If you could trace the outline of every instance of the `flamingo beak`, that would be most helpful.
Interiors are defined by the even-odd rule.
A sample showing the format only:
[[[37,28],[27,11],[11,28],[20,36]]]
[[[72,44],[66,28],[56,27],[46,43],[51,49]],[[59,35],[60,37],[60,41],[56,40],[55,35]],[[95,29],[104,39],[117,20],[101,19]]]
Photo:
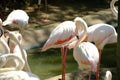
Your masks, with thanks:
[[[86,36],[83,41],[86,42],[88,41],[88,36]]]
[[[5,26],[12,23],[11,22],[9,19],[9,21],[7,20],[5,20],[2,25],[3,26]]]
[[[1,26],[0,29],[0,37],[4,34],[4,30]]]

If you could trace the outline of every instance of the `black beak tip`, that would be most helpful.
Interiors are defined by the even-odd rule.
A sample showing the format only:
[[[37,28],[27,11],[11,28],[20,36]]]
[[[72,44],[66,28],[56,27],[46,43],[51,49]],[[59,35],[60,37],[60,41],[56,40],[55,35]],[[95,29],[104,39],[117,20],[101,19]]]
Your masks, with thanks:
[[[3,29],[0,29],[0,38],[4,33]]]

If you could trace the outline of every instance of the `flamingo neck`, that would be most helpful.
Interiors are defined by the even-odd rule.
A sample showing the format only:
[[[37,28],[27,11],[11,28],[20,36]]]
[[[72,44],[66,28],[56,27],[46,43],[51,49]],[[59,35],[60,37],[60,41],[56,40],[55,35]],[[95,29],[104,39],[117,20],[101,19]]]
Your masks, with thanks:
[[[22,56],[24,60],[26,59],[24,53],[24,52],[18,40],[17,38],[16,40],[16,38],[13,33],[12,35],[15,41],[18,45],[20,49]]]
[[[1,67],[5,66],[5,65],[9,60],[13,59],[17,59],[19,62],[19,66],[15,67],[5,68],[0,68],[0,72],[13,71],[18,70],[22,70],[25,64],[24,60],[17,56],[18,55],[10,54],[5,54],[1,56],[0,57],[3,61],[0,66]]]
[[[10,53],[10,49],[6,42],[1,38],[0,37],[0,41],[4,47],[6,52],[4,53]]]
[[[119,0],[112,0],[110,4],[111,9],[113,13],[116,17],[118,16],[118,12],[114,5],[115,5],[115,2]]]
[[[76,44],[76,47],[78,45],[83,41],[84,41],[87,36],[87,29],[88,27],[86,22],[81,18],[77,17],[75,20],[76,30],[75,31],[75,35],[79,36],[79,32],[82,32],[82,36],[78,41]],[[78,36],[78,38],[79,38],[79,37]]]

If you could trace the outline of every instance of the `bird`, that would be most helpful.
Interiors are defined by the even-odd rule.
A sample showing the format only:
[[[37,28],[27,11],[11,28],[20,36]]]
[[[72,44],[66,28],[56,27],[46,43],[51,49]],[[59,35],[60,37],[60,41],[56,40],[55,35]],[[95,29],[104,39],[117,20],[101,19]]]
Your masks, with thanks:
[[[94,42],[97,47],[99,51],[100,57],[101,59],[102,50],[106,44],[115,43],[117,42],[117,33],[114,27],[111,25],[103,23],[97,23],[99,24],[95,24],[88,27],[89,26],[85,27],[87,29],[85,30],[87,34],[86,40],[85,38],[84,41]],[[74,41],[68,45],[69,50],[70,49],[74,47],[76,43],[78,39],[76,39],[76,41]],[[80,21],[80,23],[82,18],[81,17],[77,17],[73,20],[76,21]],[[82,24],[86,23],[84,20],[81,22],[85,22]],[[81,26],[81,28],[84,28],[84,26]],[[80,34],[82,35],[81,32]],[[79,35],[78,37],[80,38]]]
[[[0,58],[0,80],[40,80],[38,76],[30,72],[22,71],[22,70],[24,66],[24,60],[17,56],[18,55],[10,54],[3,54],[5,55],[1,55]],[[2,66],[6,65],[9,60],[11,60],[12,59],[17,59],[19,63],[20,64],[16,67],[9,67],[5,68]]]
[[[13,54],[17,55],[18,56],[24,60],[25,61],[25,65],[23,69],[24,71],[31,72],[31,70],[27,60],[27,54],[26,50],[21,47],[22,39],[22,35],[18,32],[8,32],[8,30],[5,34],[5,36],[8,36],[8,41],[7,42],[10,49],[10,53]],[[19,63],[15,60],[13,60],[9,62],[6,66],[10,66],[14,65],[17,66],[18,64]],[[14,39],[15,37],[15,41]],[[16,43],[16,41],[17,41],[17,42]]]
[[[10,53],[10,49],[5,40],[1,37],[0,38],[0,43],[1,43],[3,47],[1,48],[4,48],[5,51],[3,52],[4,53],[0,52],[0,68],[5,66],[6,64],[6,62],[7,64],[9,60],[16,59],[17,60],[19,65],[14,68],[15,67],[11,68],[7,68],[7,67],[3,69],[1,69],[1,71],[5,71],[14,70],[19,70],[23,69],[25,63],[23,59],[16,55]]]
[[[8,25],[12,26],[16,26],[19,27],[19,28],[21,32],[25,29],[24,28],[28,23],[29,17],[27,13],[23,10],[19,9],[15,10],[13,10],[7,17],[7,18],[3,23],[2,25],[4,26]]]
[[[97,80],[98,80],[99,76],[98,68],[99,56],[99,52],[96,46],[93,44],[89,42],[83,42],[83,40],[87,37],[85,37],[87,34],[86,30],[88,29],[86,29],[87,25],[84,25],[87,23],[84,23],[84,20],[82,18],[78,20],[75,20],[75,22],[77,29],[80,29],[81,26],[85,26],[83,28],[83,34],[80,39],[79,37],[78,40],[73,49],[73,56],[77,63],[78,63],[79,67],[79,68],[82,72],[82,80],[84,80],[84,74],[85,72],[89,73],[89,80],[90,80],[90,77],[91,71],[94,72],[96,72],[96,76]],[[74,33],[77,35],[78,35],[78,32]]]
[[[110,7],[112,11],[113,14],[117,17],[118,17],[118,11],[115,7],[115,5],[114,7],[115,3],[119,0],[112,0],[110,3]]]
[[[9,70],[7,68],[1,68],[5,70],[3,71],[0,69],[0,80],[3,80],[4,79],[4,80],[12,79],[12,80],[40,80],[40,78],[36,75],[29,71],[23,71],[23,68],[24,66],[22,68],[18,70],[18,69],[17,70],[14,70],[11,68]],[[23,49],[21,48],[19,41],[17,40],[21,38],[16,37],[16,35],[18,36],[19,34],[18,35],[10,31],[7,31],[7,35],[6,36],[8,36],[8,34],[11,39],[14,40],[19,45],[21,52],[23,52]],[[21,59],[24,61],[23,58],[20,58],[18,55],[15,55],[15,54],[9,54],[9,55],[15,55],[17,57]],[[14,59],[14,58],[11,58],[11,59]],[[21,64],[18,65],[21,66]],[[3,65],[5,66],[6,64]],[[19,62],[19,61],[18,61]],[[25,64],[24,64],[25,65]],[[18,66],[17,67],[18,67]],[[8,70],[8,71],[7,70]]]
[[[107,70],[105,76],[104,80],[112,80],[112,75],[111,71]]]
[[[65,80],[65,70],[66,64],[65,63],[66,61],[67,47],[68,44],[73,41],[74,37],[77,37],[73,34],[75,34],[75,31],[76,27],[74,22],[72,21],[65,21],[61,23],[51,32],[51,33],[48,39],[45,43],[44,46],[43,46],[41,51],[45,51],[51,48],[61,48],[62,62],[62,80]]]
[[[22,59],[16,55],[12,54],[7,54],[9,53],[1,55],[0,56],[0,73],[3,72],[11,71],[15,71],[22,70],[24,66],[25,63],[23,59]],[[10,59],[11,61],[12,59],[16,59],[18,61],[19,65],[14,67],[15,66],[11,67],[8,67],[4,68],[4,67]]]
[[[0,72],[0,80],[40,80],[40,78],[36,75],[32,73],[20,70],[18,71],[10,71],[4,72]]]

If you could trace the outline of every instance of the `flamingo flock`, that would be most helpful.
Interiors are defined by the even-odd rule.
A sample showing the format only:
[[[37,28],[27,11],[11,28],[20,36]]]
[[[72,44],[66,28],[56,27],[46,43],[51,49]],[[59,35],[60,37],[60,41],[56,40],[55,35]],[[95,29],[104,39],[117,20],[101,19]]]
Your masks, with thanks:
[[[11,12],[8,16],[6,20],[2,23],[2,20],[0,20],[1,32],[0,42],[3,47],[5,51],[3,53],[1,50],[0,63],[0,80],[40,80],[40,78],[36,75],[32,73],[29,65],[27,59],[27,52],[23,49],[21,45],[22,41],[22,35],[18,32],[13,32],[6,30],[5,32],[2,27],[2,26],[9,25],[14,26],[18,26],[22,31],[25,29],[23,29],[28,23],[28,21],[29,17],[25,11],[21,10],[15,10]],[[3,37],[2,35],[4,32],[4,36]],[[19,16],[16,15],[20,14],[19,15]],[[6,41],[4,40],[5,39],[6,39]],[[4,39],[3,38],[4,37]]]
[[[62,62],[62,80],[66,80],[65,74],[66,70],[66,60],[68,49],[72,49],[73,47],[73,56],[75,60],[78,64],[80,70],[82,74],[81,73],[82,80],[84,80],[84,73],[87,73],[89,76],[88,80],[92,79],[91,78],[91,72],[95,72],[96,74],[96,80],[99,80],[100,76],[99,77],[100,61],[102,54],[102,50],[106,44],[115,43],[117,42],[117,33],[114,27],[111,25],[103,23],[95,24],[91,26],[88,27],[87,23],[81,17],[77,17],[72,21],[65,21],[59,24],[51,33],[48,39],[42,48],[43,49],[40,51],[45,51],[51,48],[61,48]],[[3,47],[4,48],[4,52],[0,51],[0,80],[40,80],[40,78],[36,75],[32,73],[28,62],[27,59],[27,52],[23,49],[21,45],[22,41],[22,34],[20,34],[24,31],[24,27],[28,24],[29,17],[25,11],[21,10],[13,10],[8,16],[6,20],[3,23],[1,19],[0,20],[0,43]],[[7,29],[5,32],[2,26],[7,26],[5,25],[15,26],[19,27],[21,33],[17,32],[8,31]],[[110,4],[111,9],[114,15],[117,17],[118,13],[118,12],[114,5],[118,0],[112,0]],[[112,73],[109,71],[107,71],[104,80],[111,80],[112,78]],[[3,33],[5,35],[3,36],[7,39],[7,43],[2,37]],[[94,44],[92,43],[90,42],[94,42]],[[19,13],[19,17],[18,15]]]

